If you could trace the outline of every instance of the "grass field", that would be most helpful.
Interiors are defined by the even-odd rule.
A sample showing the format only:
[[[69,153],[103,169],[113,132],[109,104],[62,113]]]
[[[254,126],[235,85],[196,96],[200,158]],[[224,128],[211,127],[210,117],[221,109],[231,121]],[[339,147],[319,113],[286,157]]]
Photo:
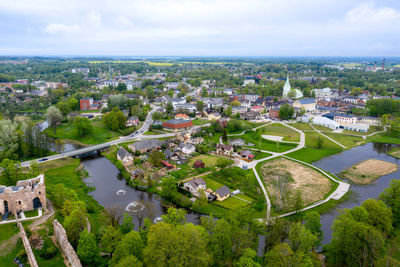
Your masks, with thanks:
[[[300,130],[313,130],[311,126],[309,124],[303,123],[294,123],[290,124],[291,126]]]
[[[36,209],[34,210],[28,211],[24,212],[24,213],[27,218],[32,217],[38,216],[38,210]]]
[[[279,158],[263,163],[258,169],[258,170],[266,186],[273,205],[277,208],[278,198],[282,198],[279,202],[281,207],[280,212],[287,212],[293,210],[293,197],[296,190],[300,190],[303,201],[305,206],[317,201],[324,199],[326,194],[331,191],[332,184],[330,180],[319,172],[311,168],[290,160],[283,158]],[[277,184],[281,185],[279,190],[277,190]],[[286,181],[283,186],[282,186],[282,181]],[[284,188],[283,192],[280,188]]]
[[[399,137],[386,135],[385,133],[380,133],[382,134],[377,134],[370,137],[367,137],[367,141],[370,142],[385,143],[400,144],[400,139]]]
[[[228,209],[233,210],[250,205],[252,204],[250,203],[249,203],[233,196],[232,196],[222,201],[214,201],[213,204],[216,205],[221,206]],[[249,201],[251,202],[255,201],[253,200],[254,201]]]
[[[316,128],[318,130],[326,132],[329,132],[334,131],[330,128],[319,125],[314,125],[313,123],[314,128]]]
[[[365,143],[367,141],[360,136],[361,137],[356,136],[348,135],[337,133],[323,133],[326,135],[330,137],[348,148],[361,145]]]
[[[227,163],[225,164],[230,165],[234,163],[234,161],[229,159],[224,158],[210,155],[199,155],[190,159],[189,163],[189,167],[190,165],[192,167],[195,161],[200,160],[204,162],[206,167],[215,167],[218,163],[218,162],[222,163],[221,162]]]
[[[256,132],[261,135],[270,135],[279,136],[283,137],[282,141],[291,141],[296,142],[300,141],[300,134],[294,130],[281,124],[277,123],[273,123],[257,129]]]
[[[215,191],[224,186],[223,184],[217,182],[210,178],[206,177],[202,177],[205,182],[206,182],[207,186],[207,188],[209,188],[214,191]]]
[[[210,123],[210,121],[202,119],[196,119],[192,121],[193,123],[193,125],[203,125],[209,123]]]
[[[65,139],[74,140],[79,142],[83,144],[91,145],[98,144],[110,141],[119,137],[120,133],[109,130],[105,127],[101,121],[93,121],[92,119],[91,123],[93,127],[92,133],[86,136],[82,137],[77,137],[74,133],[73,127],[73,123],[69,122],[70,123],[64,123],[56,129],[56,135],[50,127],[44,131],[50,136],[54,138],[61,139]]]
[[[252,151],[252,153],[255,157],[253,158],[256,160],[271,156],[271,154],[263,152],[257,151]]]
[[[242,138],[247,142],[255,144],[254,146],[251,146],[251,148],[255,148],[268,151],[275,152],[284,152],[293,148],[296,147],[296,144],[285,143],[283,142],[278,142],[267,140],[263,138],[257,133],[253,131],[251,131],[239,136],[235,136],[238,138]]]

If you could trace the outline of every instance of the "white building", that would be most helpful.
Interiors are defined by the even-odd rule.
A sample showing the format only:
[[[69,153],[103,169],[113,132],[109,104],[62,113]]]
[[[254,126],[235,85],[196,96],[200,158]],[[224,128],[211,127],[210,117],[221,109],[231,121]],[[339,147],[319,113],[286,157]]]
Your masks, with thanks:
[[[288,75],[283,89],[283,97],[288,97],[289,92],[292,90],[291,87],[289,80],[289,76]],[[303,97],[303,93],[297,89],[292,89],[294,90],[296,94],[295,93],[295,98],[299,98]]]
[[[325,117],[318,116],[313,118],[312,123],[318,125],[326,127],[332,129],[336,130],[337,129],[340,127],[339,123],[336,122],[332,120]]]

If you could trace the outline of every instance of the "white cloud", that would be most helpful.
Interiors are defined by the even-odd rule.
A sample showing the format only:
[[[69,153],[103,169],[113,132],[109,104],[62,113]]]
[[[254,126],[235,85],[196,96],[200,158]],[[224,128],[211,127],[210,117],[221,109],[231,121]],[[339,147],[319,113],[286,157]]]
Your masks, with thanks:
[[[44,29],[43,31],[46,33],[51,34],[68,34],[75,33],[80,31],[80,27],[77,25],[68,25],[56,23],[57,24],[47,24]]]

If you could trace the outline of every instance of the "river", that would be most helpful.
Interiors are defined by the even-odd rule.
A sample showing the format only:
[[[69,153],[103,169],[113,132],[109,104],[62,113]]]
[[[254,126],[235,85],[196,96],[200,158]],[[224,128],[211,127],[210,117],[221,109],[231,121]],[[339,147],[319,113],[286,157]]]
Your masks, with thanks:
[[[117,168],[108,160],[101,156],[93,156],[81,160],[84,167],[89,172],[89,177],[84,180],[87,185],[95,187],[95,190],[89,193],[91,195],[103,206],[107,208],[112,206],[122,212],[128,212],[133,218],[133,222],[137,228],[141,221],[145,217],[147,217],[153,221],[156,218],[166,213],[166,208],[162,205],[160,196],[145,191],[141,191],[128,186]],[[186,216],[186,220],[195,224],[199,224],[201,215],[196,213],[189,212]]]
[[[399,164],[400,164],[400,160],[385,154],[388,151],[394,146],[399,146],[397,145],[374,143],[368,143],[362,146],[359,146],[335,155],[327,157],[314,163],[313,164],[333,174],[339,173],[357,163],[369,159],[377,159]],[[370,184],[366,185],[362,185],[352,184],[350,188],[351,191],[348,199],[342,202],[328,212],[321,215],[321,219],[322,229],[324,233],[323,245],[330,242],[332,235],[331,228],[333,221],[341,209],[346,208],[352,208],[361,204],[365,200],[369,198],[378,198],[380,193],[385,189],[389,187],[390,181],[393,179],[399,180],[400,176],[400,171],[398,171],[381,177]]]

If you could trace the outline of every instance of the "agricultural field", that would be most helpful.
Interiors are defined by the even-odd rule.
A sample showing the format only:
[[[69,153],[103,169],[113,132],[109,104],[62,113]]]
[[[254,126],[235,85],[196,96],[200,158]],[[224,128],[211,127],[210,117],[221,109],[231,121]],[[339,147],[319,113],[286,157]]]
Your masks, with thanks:
[[[283,141],[299,142],[300,140],[300,134],[294,130],[281,124],[277,123],[273,123],[257,129],[256,132],[261,135],[270,135],[283,137]]]
[[[294,197],[297,191],[301,192],[301,197],[303,201],[303,206],[306,206],[317,201],[324,199],[326,194],[329,193],[333,185],[329,179],[319,172],[311,168],[285,158],[280,158],[265,162],[257,168],[266,186],[273,205],[278,213],[283,212],[288,212],[294,209],[296,199]]]
[[[352,181],[357,184],[368,184],[372,182],[380,177],[394,172],[398,170],[398,165],[393,163],[375,159],[368,159],[370,160],[363,161],[354,165],[340,173],[340,177],[341,176]]]

